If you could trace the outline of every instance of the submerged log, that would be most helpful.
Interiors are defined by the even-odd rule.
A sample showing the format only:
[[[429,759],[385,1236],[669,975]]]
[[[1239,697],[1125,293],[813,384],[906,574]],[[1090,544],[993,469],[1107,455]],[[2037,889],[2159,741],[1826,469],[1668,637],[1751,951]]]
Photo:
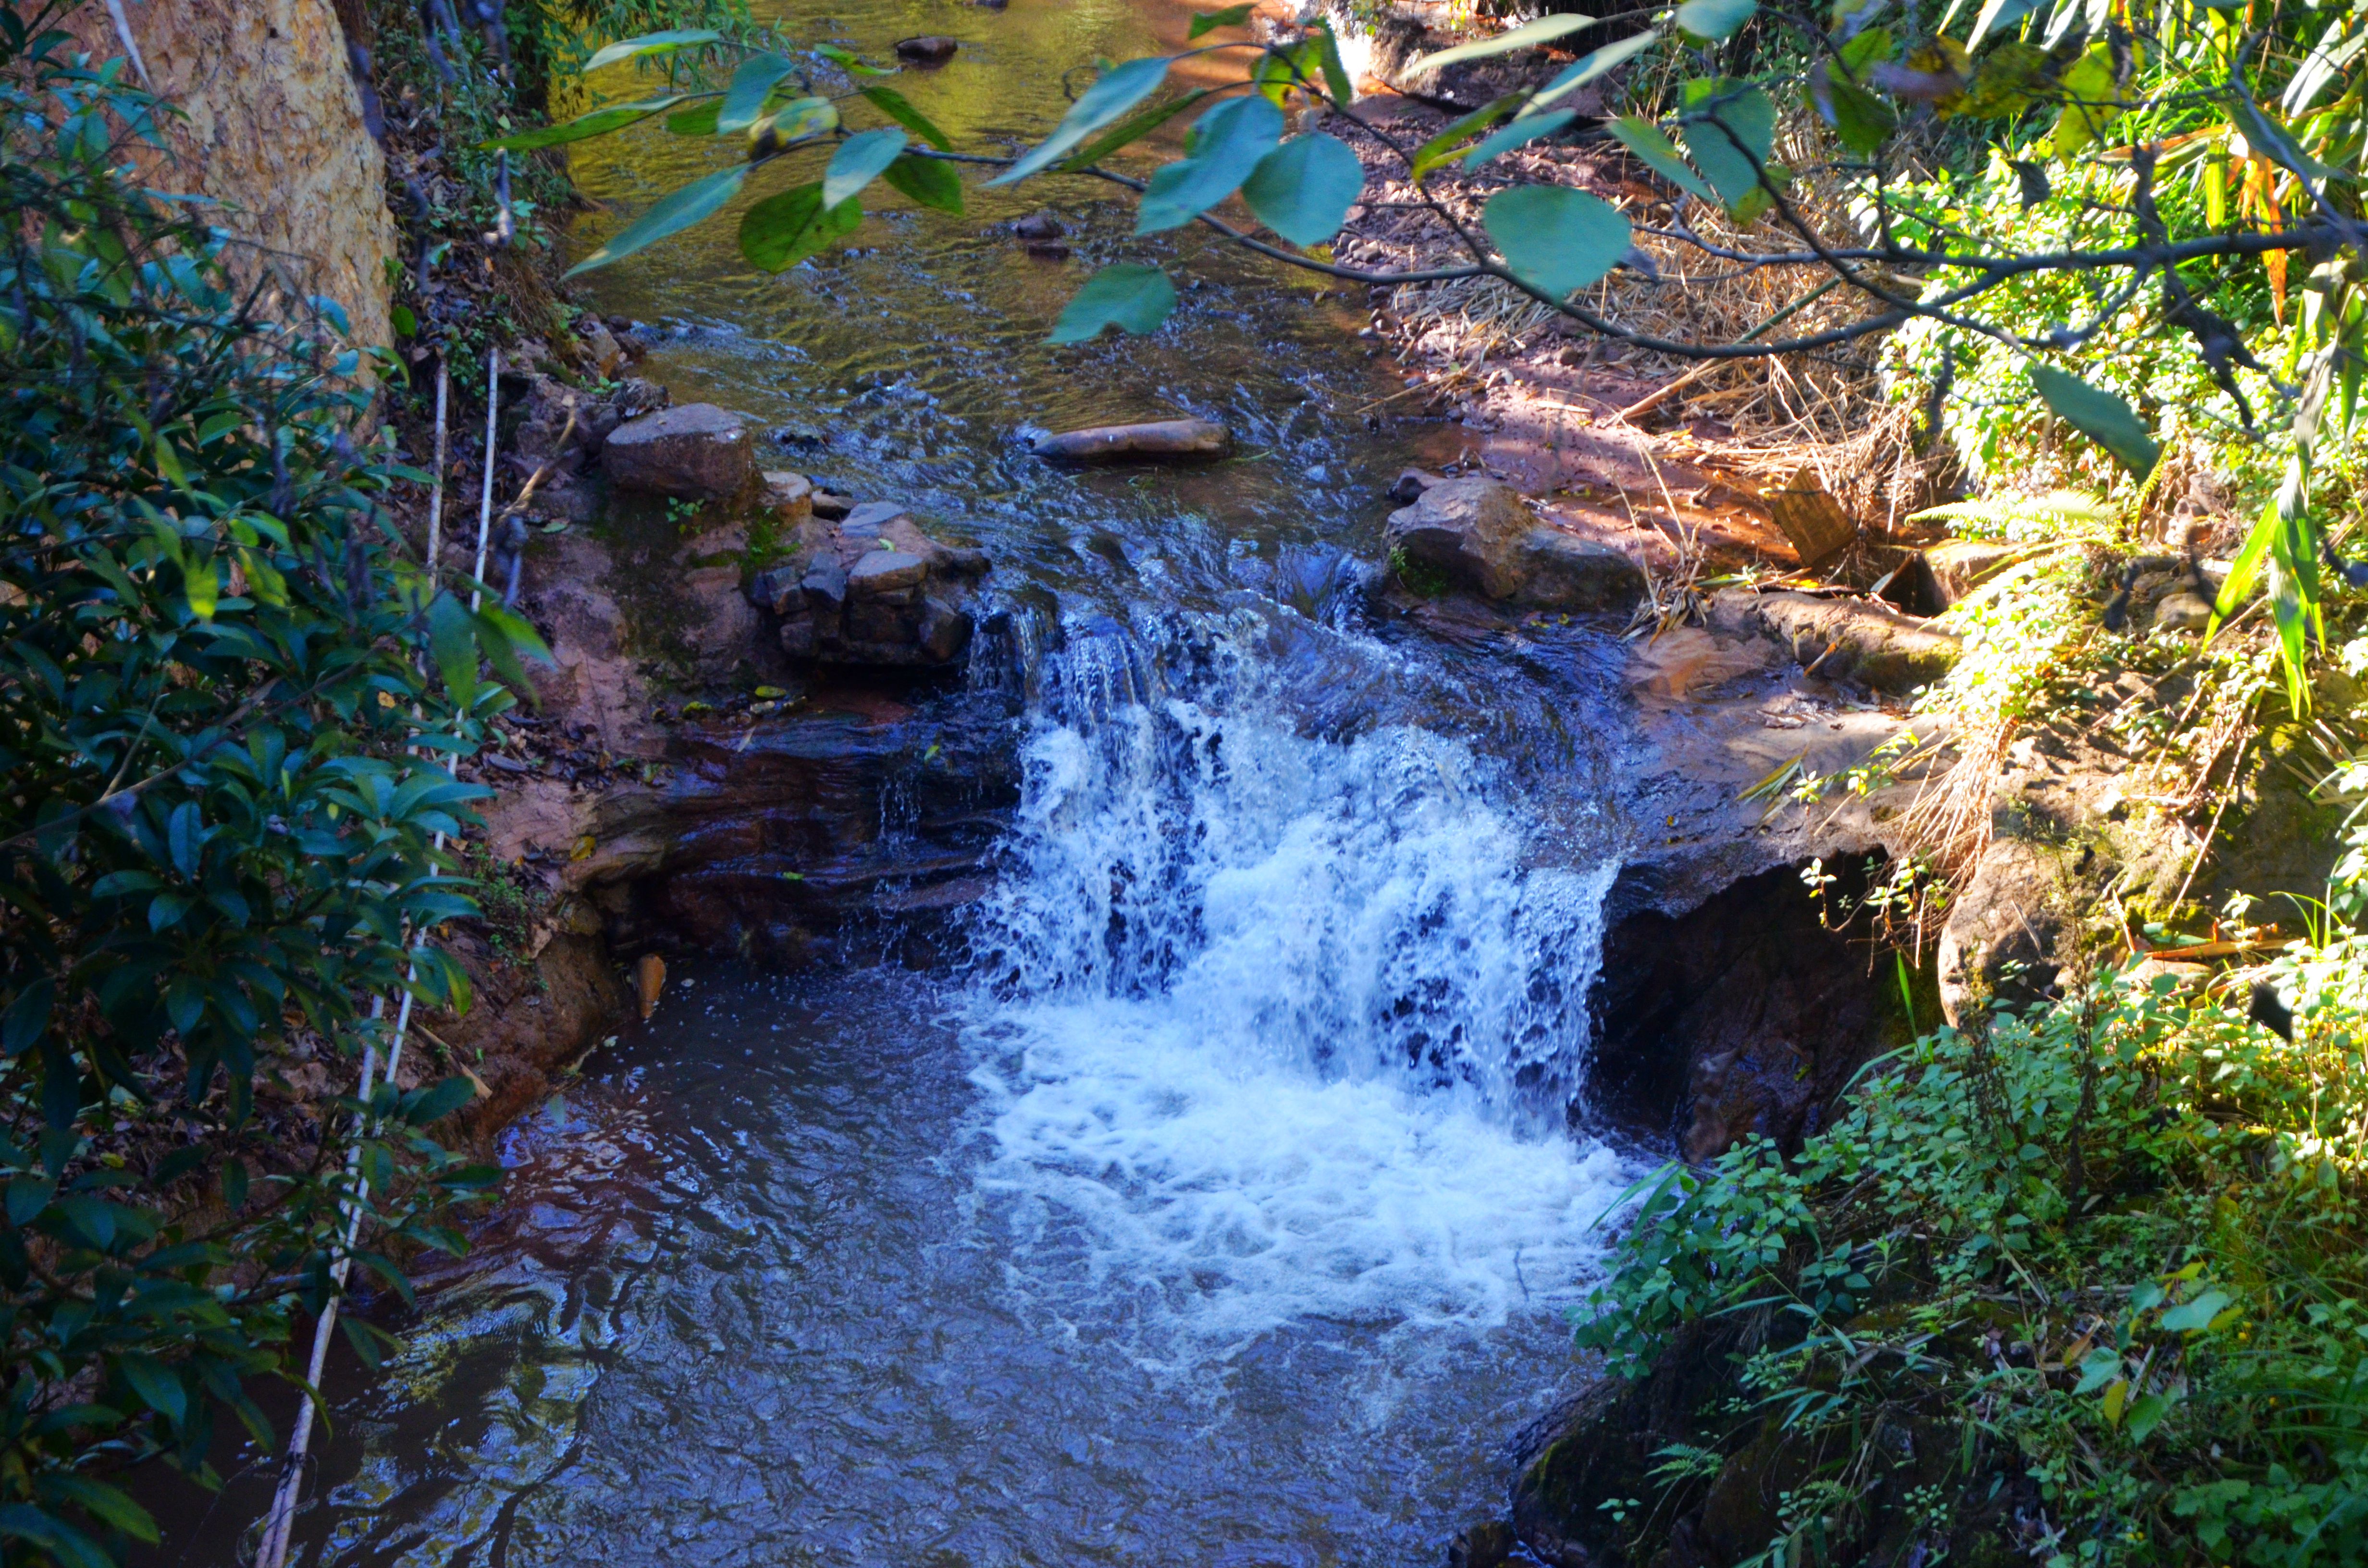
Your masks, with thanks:
[[[1033,454],[1050,460],[1076,462],[1111,461],[1143,458],[1194,458],[1224,456],[1231,450],[1231,435],[1224,426],[1201,419],[1189,418],[1137,424],[1099,426],[1044,436],[1033,441]]]

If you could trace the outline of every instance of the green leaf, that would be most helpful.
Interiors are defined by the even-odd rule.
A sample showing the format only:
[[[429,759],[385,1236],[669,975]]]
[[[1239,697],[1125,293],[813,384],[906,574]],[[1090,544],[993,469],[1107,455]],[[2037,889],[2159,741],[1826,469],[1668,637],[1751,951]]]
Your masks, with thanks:
[[[2055,159],[2070,160],[2097,138],[2122,112],[2110,46],[2099,42],[2065,72],[2057,84],[2065,100],[2052,134],[2051,149]]]
[[[38,1494],[50,1503],[63,1502],[81,1507],[106,1525],[144,1543],[154,1544],[160,1540],[157,1528],[147,1511],[117,1487],[85,1476],[51,1471],[38,1474],[34,1483]]]
[[[2185,1303],[2164,1312],[2160,1319],[2161,1328],[2172,1332],[2196,1332],[2208,1328],[2215,1316],[2232,1301],[2227,1292],[2211,1289]]]
[[[716,97],[696,108],[668,116],[665,123],[666,131],[673,134],[686,136],[706,136],[717,134],[723,100]]]
[[[400,1114],[402,1119],[410,1125],[423,1128],[441,1119],[476,1098],[475,1085],[464,1076],[444,1079],[430,1086],[413,1091],[404,1096]]]
[[[882,76],[895,74],[893,70],[870,64],[852,52],[837,45],[825,43],[818,46],[815,51],[817,54],[838,64],[851,74],[862,76]]]
[[[2122,398],[2066,372],[2034,362],[2028,368],[2029,378],[2052,412],[2106,449],[2141,481],[2151,472],[2159,456],[2159,448],[2134,410]]]
[[[1114,152],[1133,142],[1212,95],[1212,89],[1195,89],[1168,103],[1149,108],[1118,124],[1058,165],[1064,172],[1074,172],[1088,168]]]
[[[1550,16],[1487,40],[1451,48],[1414,62],[1405,73],[1408,78],[1467,60],[1486,58],[1539,45],[1598,24],[1600,18],[1572,14]]]
[[[988,184],[996,186],[1017,183],[1058,161],[1094,131],[1118,119],[1158,87],[1171,64],[1168,57],[1154,56],[1129,62],[1106,73],[1081,95],[1050,137]]]
[[[676,95],[600,108],[566,122],[521,132],[480,143],[481,150],[524,151],[573,142],[620,130],[685,100],[690,95]]]
[[[477,687],[479,656],[472,619],[465,605],[454,595],[448,592],[439,595],[428,610],[428,628],[431,652],[447,689],[455,703],[464,710],[470,706]]]
[[[2133,1443],[2143,1443],[2157,1426],[2171,1408],[2172,1401],[2162,1393],[2146,1393],[2129,1403],[2125,1429]]]
[[[1170,280],[1156,267],[1122,265],[1104,267],[1090,278],[1057,319],[1049,340],[1055,344],[1071,344],[1097,338],[1107,327],[1115,325],[1130,335],[1142,335],[1155,331],[1174,309],[1178,296]]]
[[[720,108],[717,124],[719,134],[746,130],[760,118],[775,85],[794,69],[792,61],[775,53],[762,53],[744,60],[734,72]]]
[[[747,130],[752,155],[834,130],[841,123],[836,106],[824,97],[809,97],[791,100],[759,119]]]
[[[859,88],[860,95],[876,108],[939,152],[950,152],[953,145],[945,133],[899,93],[884,85]]]
[[[1971,118],[2007,118],[2022,113],[2043,100],[2055,88],[2055,64],[2048,51],[2030,43],[2009,40],[1998,44],[1983,57],[1954,112]]]
[[[1463,158],[1464,168],[1476,168],[1493,157],[1538,139],[1556,133],[1567,127],[1577,117],[1574,110],[1556,110],[1541,115],[1520,117],[1489,135]]]
[[[595,53],[582,68],[586,73],[629,60],[672,52],[684,48],[722,41],[722,34],[710,29],[695,28],[665,30],[639,36],[609,44]]]
[[[1234,6],[1219,11],[1195,14],[1188,28],[1188,40],[1196,40],[1211,31],[1221,28],[1239,27],[1247,22],[1255,9],[1254,2]]]
[[[907,142],[905,132],[896,129],[882,129],[859,133],[841,143],[827,165],[823,183],[822,201],[825,208],[833,208],[857,196],[903,153]]]
[[[1679,28],[1692,38],[1704,41],[1716,41],[1731,36],[1754,16],[1758,9],[1758,0],[1687,0],[1676,9],[1674,19]]]
[[[1213,108],[1195,124],[1189,155],[1161,168],[1152,176],[1141,199],[1136,233],[1143,235],[1178,227],[1232,195],[1279,142],[1284,122],[1281,111],[1262,97],[1230,99]]]
[[[1313,24],[1321,71],[1328,92],[1336,108],[1347,109],[1355,98],[1354,85],[1346,70],[1339,52],[1337,40],[1328,23],[1320,18]]]
[[[129,1352],[117,1362],[128,1383],[142,1402],[175,1426],[180,1425],[187,1414],[187,1392],[178,1375],[151,1356]]]
[[[1334,136],[1312,132],[1285,142],[1259,161],[1242,187],[1244,198],[1262,222],[1292,244],[1304,247],[1323,244],[1338,232],[1363,189],[1364,172],[1353,150]]]
[[[1510,268],[1522,280],[1555,301],[1605,276],[1631,246],[1633,236],[1629,221],[1609,203],[1586,193],[1558,186],[1521,186],[1492,196],[1484,210],[1484,225]]]
[[[1410,177],[1419,182],[1429,171],[1452,157],[1465,140],[1511,114],[1523,102],[1520,94],[1510,94],[1499,97],[1452,122],[1418,149],[1409,165]]]
[[[1716,197],[1708,186],[1686,165],[1675,145],[1656,125],[1632,114],[1613,120],[1609,128],[1613,137],[1662,177],[1704,201],[1716,201]]]
[[[2282,512],[2276,498],[2271,499],[2243,541],[2216,598],[2213,620],[2207,629],[2206,637],[2216,634],[2219,625],[2236,612],[2254,586],[2261,564],[2282,524]]]
[[[564,276],[573,277],[620,260],[698,222],[715,212],[737,192],[750,167],[743,163],[714,172],[666,196],[637,220],[588,256],[570,268]]]
[[[2089,1352],[2078,1364],[2081,1376],[2073,1392],[2083,1395],[2092,1392],[2121,1374],[2124,1364],[2121,1353],[2109,1348],[2098,1348]]]
[[[940,161],[906,153],[893,161],[881,176],[890,187],[922,205],[960,216],[964,212],[963,189],[957,167]]]
[[[184,569],[184,586],[188,605],[193,616],[201,622],[210,622],[213,619],[220,597],[220,580],[217,567],[211,560],[189,562]]]
[[[1765,90],[1729,79],[1698,79],[1685,85],[1687,118],[1683,130],[1687,153],[1730,210],[1749,193],[1762,189],[1759,176],[1772,145],[1777,119],[1776,108]]]
[[[861,214],[860,204],[850,201],[826,208],[820,181],[789,188],[751,207],[744,216],[738,232],[741,253],[752,265],[769,272],[780,272],[815,254],[860,225]]]
[[[1522,112],[1525,116],[1536,113],[1573,91],[1658,44],[1661,35],[1648,30],[1600,47],[1565,70],[1531,99]]]
[[[45,1030],[54,1004],[54,982],[43,975],[26,985],[0,1017],[0,1054],[14,1058],[37,1042]],[[118,872],[100,879],[94,890],[95,897],[118,896],[159,885],[154,877],[141,872]],[[108,892],[98,891],[114,884]]]
[[[1830,62],[1819,61],[1812,67],[1808,76],[1810,95],[1817,109],[1847,148],[1863,157],[1877,152],[1897,129],[1897,116],[1891,108],[1864,88],[1830,70]]]

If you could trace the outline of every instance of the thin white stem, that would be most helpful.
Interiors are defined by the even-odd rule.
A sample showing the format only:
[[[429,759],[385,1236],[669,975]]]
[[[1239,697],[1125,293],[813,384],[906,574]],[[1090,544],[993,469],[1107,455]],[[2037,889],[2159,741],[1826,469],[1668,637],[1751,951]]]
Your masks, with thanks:
[[[439,354],[437,383],[434,457],[427,552],[431,596],[440,576],[440,535],[446,471],[449,459],[448,426],[449,362]]]
[[[478,586],[472,588],[469,606],[472,612],[480,608],[483,594],[482,586],[487,558],[494,506],[499,355],[496,348],[488,354],[487,412],[480,528],[476,547],[473,577]]]

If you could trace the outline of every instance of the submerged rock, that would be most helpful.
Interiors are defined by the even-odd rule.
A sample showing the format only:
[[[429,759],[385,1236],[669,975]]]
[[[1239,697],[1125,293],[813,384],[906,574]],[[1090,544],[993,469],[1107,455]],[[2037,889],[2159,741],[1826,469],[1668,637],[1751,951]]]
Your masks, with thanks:
[[[1122,460],[1133,458],[1193,458],[1224,456],[1232,449],[1230,433],[1224,426],[1197,417],[1174,420],[1094,427],[1041,437],[1031,446],[1034,455],[1055,460],[1083,462]]]
[[[755,473],[753,445],[741,416],[712,404],[698,403],[671,408],[626,421],[610,433],[603,449],[603,462],[613,483],[620,488],[678,497],[714,497],[736,494],[749,483]]]
[[[940,35],[925,35],[898,40],[894,46],[894,51],[899,59],[910,63],[928,65],[941,65],[952,58],[960,47],[957,40]]]

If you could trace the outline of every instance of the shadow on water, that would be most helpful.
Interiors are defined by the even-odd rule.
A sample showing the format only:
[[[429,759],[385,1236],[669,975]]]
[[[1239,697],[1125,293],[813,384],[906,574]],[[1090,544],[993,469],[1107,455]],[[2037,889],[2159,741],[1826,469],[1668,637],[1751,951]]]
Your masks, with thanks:
[[[1366,624],[1354,585],[1378,554],[1386,474],[1438,449],[1440,431],[1362,417],[1394,384],[1363,356],[1353,309],[1190,235],[1134,241],[1126,207],[1087,184],[1045,182],[1008,194],[970,186],[966,219],[896,207],[871,216],[848,248],[774,278],[745,268],[728,216],[598,276],[598,306],[664,325],[645,374],[781,429],[768,460],[912,509],[986,546],[1021,620],[1023,801],[959,964],[939,973],[701,971],[505,1141],[506,1204],[398,1327],[404,1348],[374,1380],[347,1368],[297,1547],[309,1563],[1424,1564],[1502,1498],[1506,1441],[1571,1390],[1565,1317],[1596,1256],[1588,1224],[1634,1174],[1617,1154],[1564,1132],[1579,1081],[1602,895],[1615,862],[1594,646],[1583,636],[1451,653]],[[896,83],[967,148],[1042,135],[1072,65],[1181,45],[1185,7],[1017,0],[1010,9],[866,0],[783,17],[793,35],[885,56],[894,38],[930,30],[965,40],[955,64]],[[1245,455],[1208,468],[1081,474],[1026,458],[1016,431],[1182,412],[1224,419]],[[1051,349],[1044,329],[1094,265],[1165,259],[1195,282],[1157,337]],[[576,177],[606,202],[575,238],[585,246],[718,155],[650,124],[577,152]],[[211,1511],[181,1561],[230,1562],[264,1488],[248,1477]],[[1072,260],[1030,259],[1000,226],[1048,203],[1071,225]]]

